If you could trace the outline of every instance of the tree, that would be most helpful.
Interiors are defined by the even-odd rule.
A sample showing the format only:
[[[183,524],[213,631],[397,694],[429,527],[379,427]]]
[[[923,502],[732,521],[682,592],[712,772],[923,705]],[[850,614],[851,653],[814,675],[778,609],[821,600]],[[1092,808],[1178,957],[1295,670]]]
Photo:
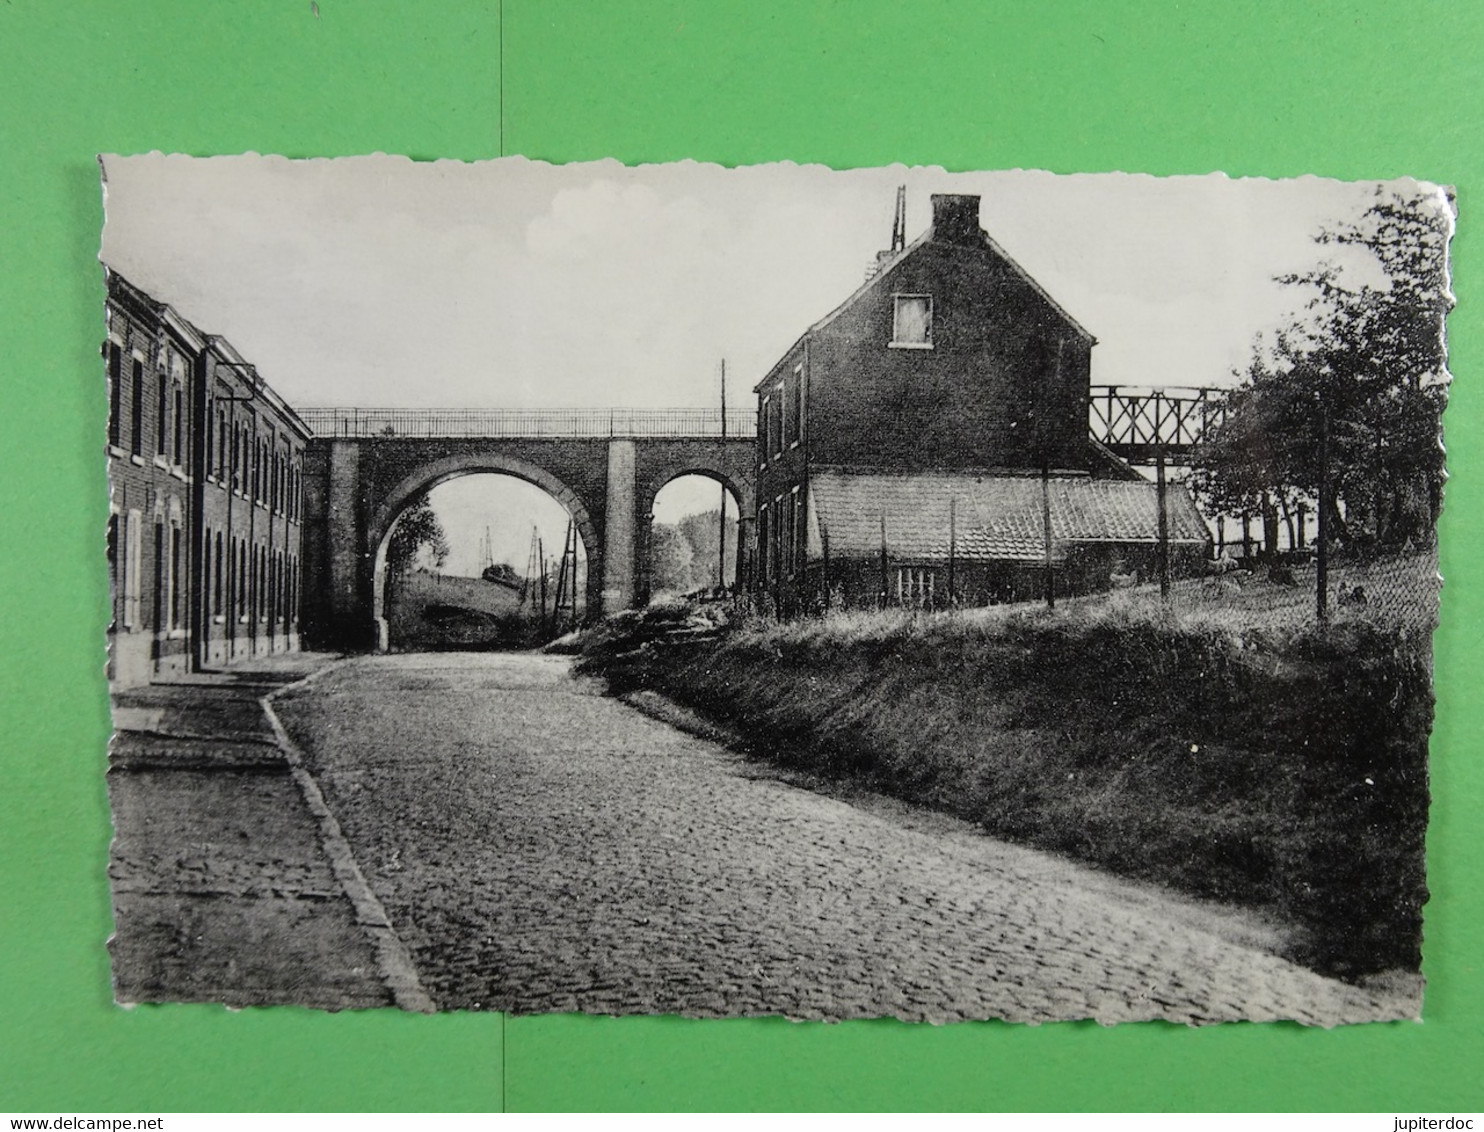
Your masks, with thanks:
[[[397,575],[408,573],[419,565],[429,565],[436,569],[446,562],[450,548],[440,522],[425,493],[404,511],[394,526],[387,548],[387,571]]]
[[[720,511],[714,509],[682,517],[678,525],[682,536],[691,548],[690,590],[714,588],[722,584],[719,568]],[[726,559],[724,575],[728,583],[735,577],[736,554],[738,545],[737,521],[729,515],[726,525]]]
[[[651,589],[654,594],[683,594],[716,587],[719,583],[718,563],[720,514],[718,509],[684,516],[674,524],[655,522],[651,532]],[[726,578],[734,578],[738,540],[737,520],[729,517],[727,524]]]
[[[1381,185],[1370,205],[1358,217],[1316,235],[1316,243],[1335,254],[1308,272],[1282,277],[1280,281],[1307,296],[1299,314],[1268,341],[1257,344],[1242,385],[1229,396],[1225,423],[1211,431],[1194,455],[1191,486],[1211,507],[1225,512],[1256,511],[1275,527],[1275,511],[1319,494],[1321,421],[1328,425],[1328,463],[1333,504],[1326,516],[1339,541],[1358,547],[1432,541],[1444,468],[1438,432],[1448,384],[1442,322],[1452,304],[1447,277],[1447,245],[1453,229],[1452,203],[1421,189],[1408,194]]]
[[[650,555],[651,571],[650,589],[654,595],[687,593],[692,589],[693,549],[678,525],[658,522],[652,526]]]

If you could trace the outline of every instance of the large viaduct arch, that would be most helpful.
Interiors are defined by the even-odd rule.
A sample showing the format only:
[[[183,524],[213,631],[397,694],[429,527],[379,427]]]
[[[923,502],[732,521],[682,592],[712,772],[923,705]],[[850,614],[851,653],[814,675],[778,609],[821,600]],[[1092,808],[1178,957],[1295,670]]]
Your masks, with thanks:
[[[701,474],[720,481],[735,495],[744,529],[741,545],[751,544],[745,530],[754,512],[755,449],[752,412],[729,411],[724,437],[719,410],[542,413],[339,410],[307,410],[302,413],[315,432],[306,454],[304,549],[304,635],[312,646],[346,651],[386,647],[383,599],[386,544],[397,519],[413,501],[438,484],[463,475],[490,472],[513,475],[547,491],[571,513],[587,550],[588,569],[587,609],[608,613],[639,603],[648,596],[648,532],[654,499],[663,486],[680,475]]]

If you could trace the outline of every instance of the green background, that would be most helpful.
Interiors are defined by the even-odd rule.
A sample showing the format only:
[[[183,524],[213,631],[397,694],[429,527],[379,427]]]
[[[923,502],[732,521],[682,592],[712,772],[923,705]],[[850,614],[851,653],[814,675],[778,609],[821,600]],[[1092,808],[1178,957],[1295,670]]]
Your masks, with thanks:
[[[597,2],[356,0],[171,0],[54,3],[8,0],[0,6],[0,525],[0,1110],[532,1109],[536,1108],[1477,1109],[1484,1107],[1484,933],[1480,663],[1480,454],[1484,449],[1484,400],[1477,380],[1484,271],[1472,212],[1484,173],[1480,140],[1484,9],[1458,3],[999,3]],[[247,151],[307,156],[386,152],[473,160],[514,152],[557,161],[614,156],[631,163],[693,158],[736,164],[786,159],[850,167],[898,162],[989,168],[1371,178],[1414,175],[1457,185],[1462,219],[1453,257],[1460,304],[1449,323],[1456,388],[1446,421],[1452,478],[1443,523],[1444,606],[1436,653],[1439,712],[1434,742],[1425,1022],[1309,1031],[1296,1026],[905,1025],[480,1016],[327,1015],[287,1008],[232,1013],[197,1005],[116,1010],[108,984],[107,811],[102,772],[109,717],[100,657],[107,610],[100,272],[95,260],[102,217],[94,154],[156,150],[209,154]]]

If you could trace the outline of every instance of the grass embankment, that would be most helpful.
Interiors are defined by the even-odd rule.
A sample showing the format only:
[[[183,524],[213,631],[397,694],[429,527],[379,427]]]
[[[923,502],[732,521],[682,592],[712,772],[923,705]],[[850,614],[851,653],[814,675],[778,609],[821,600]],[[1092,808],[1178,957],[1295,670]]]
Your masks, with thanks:
[[[997,836],[1054,850],[1200,896],[1270,908],[1295,927],[1291,958],[1344,978],[1419,965],[1427,793],[1426,754],[1432,707],[1427,639],[1360,622],[1316,629],[1238,631],[1218,619],[1174,615],[1116,598],[1063,611],[996,610],[952,618],[868,613],[737,628],[714,640],[634,645],[654,632],[642,619],[591,637],[582,666],[607,677],[614,691],[653,688],[748,737],[751,753],[793,768],[848,779],[973,820]]]
[[[403,575],[388,581],[387,617],[390,641],[394,649],[446,650],[475,650],[531,647],[542,639],[541,626],[527,607],[522,607],[517,590],[479,578],[418,572]]]

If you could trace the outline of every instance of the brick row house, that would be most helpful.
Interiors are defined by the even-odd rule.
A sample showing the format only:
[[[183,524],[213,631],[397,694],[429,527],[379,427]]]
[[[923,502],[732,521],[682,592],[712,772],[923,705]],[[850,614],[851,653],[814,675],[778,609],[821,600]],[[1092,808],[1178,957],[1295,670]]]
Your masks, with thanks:
[[[299,648],[303,454],[310,432],[291,409],[225,339],[200,331],[173,309],[108,270],[104,354],[109,403],[107,449],[110,492],[108,551],[112,599],[108,670],[110,681],[123,687],[222,665],[239,659]]]
[[[1043,593],[1049,564],[1059,594],[1108,588],[1114,574],[1152,574],[1157,557],[1158,507],[1155,486],[1089,436],[1087,403],[1094,338],[980,228],[978,196],[934,195],[932,225],[918,240],[879,254],[869,277],[843,304],[807,329],[758,384],[758,481],[753,586],[784,611],[830,603],[936,606],[1020,600]],[[1210,533],[1184,488],[1171,486],[1166,503],[1173,569],[1189,573],[1207,551]]]

